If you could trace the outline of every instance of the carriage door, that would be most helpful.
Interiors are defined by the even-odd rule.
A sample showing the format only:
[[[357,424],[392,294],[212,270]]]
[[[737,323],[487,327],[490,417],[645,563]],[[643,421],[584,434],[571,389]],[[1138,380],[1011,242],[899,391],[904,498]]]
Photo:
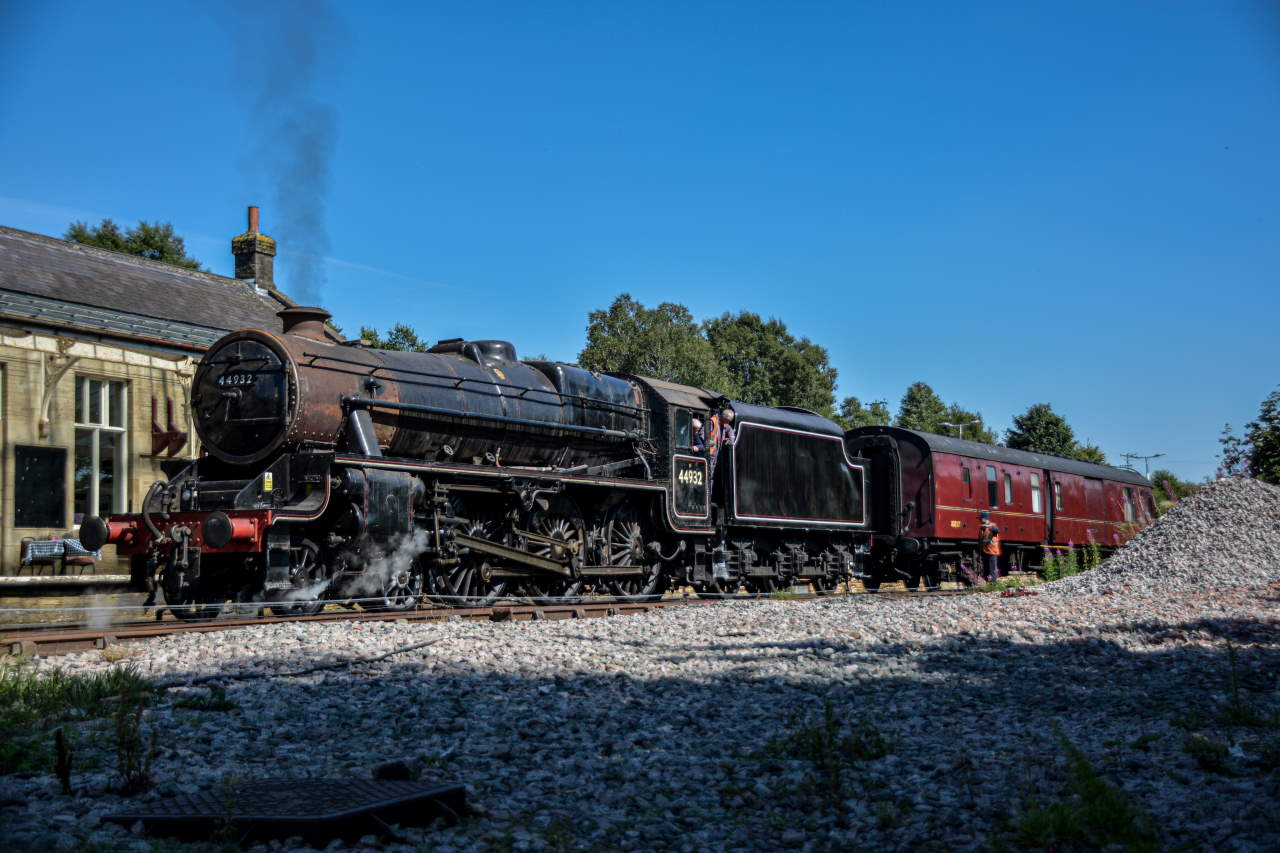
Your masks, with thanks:
[[[672,448],[672,482],[673,510],[675,515],[687,521],[704,521],[709,518],[709,491],[708,461],[706,453],[693,450],[694,436],[692,428],[693,413],[687,409],[677,408],[673,411]]]

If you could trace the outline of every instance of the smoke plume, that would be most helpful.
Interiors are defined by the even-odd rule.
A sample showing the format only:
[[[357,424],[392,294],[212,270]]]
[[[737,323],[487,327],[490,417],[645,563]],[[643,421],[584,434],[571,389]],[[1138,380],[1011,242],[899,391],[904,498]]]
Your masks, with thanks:
[[[287,269],[287,280],[277,282],[283,291],[303,304],[321,304],[325,282],[323,259],[330,246],[326,209],[340,116],[327,97],[340,70],[344,45],[349,39],[346,24],[328,0],[298,4],[275,0],[262,2],[230,4],[238,83],[249,111],[246,161],[251,185],[269,193],[269,206],[264,209],[263,231],[278,238],[280,249],[278,260]]]

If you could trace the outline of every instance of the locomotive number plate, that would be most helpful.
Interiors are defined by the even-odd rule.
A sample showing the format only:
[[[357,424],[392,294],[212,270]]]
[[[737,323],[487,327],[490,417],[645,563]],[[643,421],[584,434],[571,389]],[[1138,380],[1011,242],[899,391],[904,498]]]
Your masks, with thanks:
[[[673,461],[673,479],[675,510],[678,515],[704,518],[709,515],[708,504],[708,463],[704,457],[684,456],[676,456]]]
[[[235,373],[226,373],[218,378],[217,383],[220,387],[240,387],[253,384],[255,380],[255,375],[248,373],[239,372]]]

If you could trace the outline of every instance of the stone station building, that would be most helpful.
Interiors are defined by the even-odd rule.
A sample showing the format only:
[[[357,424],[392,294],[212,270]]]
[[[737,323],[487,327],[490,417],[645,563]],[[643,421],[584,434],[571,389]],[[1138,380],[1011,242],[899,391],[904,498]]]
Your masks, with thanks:
[[[164,478],[161,462],[198,455],[188,399],[195,366],[206,348],[228,331],[248,327],[279,330],[277,311],[296,304],[274,286],[275,240],[258,232],[258,210],[249,208],[249,229],[231,241],[237,278],[229,278],[0,226],[0,529],[0,575],[18,573],[24,541],[73,536],[84,516],[136,511],[152,482]],[[116,559],[108,546],[98,571],[116,572]]]

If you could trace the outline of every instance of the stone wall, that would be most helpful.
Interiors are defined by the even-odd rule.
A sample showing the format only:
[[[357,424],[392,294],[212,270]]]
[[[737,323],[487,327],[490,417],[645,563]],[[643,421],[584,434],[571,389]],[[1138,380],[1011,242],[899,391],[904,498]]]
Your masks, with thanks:
[[[78,529],[74,493],[76,376],[125,382],[124,452],[126,470],[121,482],[125,491],[125,509],[136,511],[152,481],[165,478],[159,464],[169,455],[152,456],[152,398],[157,399],[159,425],[167,427],[165,399],[173,399],[175,427],[188,433],[187,443],[175,456],[194,459],[197,450],[188,397],[196,359],[190,355],[132,348],[123,344],[94,342],[63,335],[33,333],[0,327],[0,437],[3,441],[3,454],[0,458],[0,574],[16,573],[23,537],[45,538]],[[15,527],[15,450],[18,445],[66,449],[64,480],[65,525],[58,527]],[[113,572],[117,567],[113,548],[106,548],[98,572]]]

